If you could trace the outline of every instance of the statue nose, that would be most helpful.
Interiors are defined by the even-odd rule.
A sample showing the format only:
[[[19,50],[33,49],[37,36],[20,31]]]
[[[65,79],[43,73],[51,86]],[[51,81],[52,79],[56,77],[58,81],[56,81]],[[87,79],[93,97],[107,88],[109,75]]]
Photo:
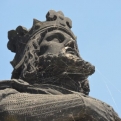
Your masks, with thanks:
[[[70,47],[74,49],[75,48],[75,44],[74,40],[70,40],[69,42],[65,44],[65,47]]]

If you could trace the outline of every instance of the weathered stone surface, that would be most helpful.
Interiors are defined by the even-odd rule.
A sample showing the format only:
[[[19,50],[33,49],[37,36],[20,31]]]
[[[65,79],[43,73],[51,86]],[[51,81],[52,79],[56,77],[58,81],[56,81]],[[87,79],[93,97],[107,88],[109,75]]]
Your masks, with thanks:
[[[68,18],[60,11],[57,12],[51,9],[46,16],[46,21],[42,22],[34,19],[32,28],[28,31],[25,27],[19,26],[14,30],[8,31],[8,37],[9,41],[7,46],[9,50],[10,50],[16,54],[13,60],[11,63],[14,69],[13,70],[11,80],[5,80],[0,82],[0,121],[121,121],[121,120],[115,112],[112,107],[105,103],[101,101],[88,96],[90,89],[89,84],[87,77],[94,73],[95,67],[88,62],[87,62],[80,57],[75,36],[71,30],[72,26],[72,21]]]

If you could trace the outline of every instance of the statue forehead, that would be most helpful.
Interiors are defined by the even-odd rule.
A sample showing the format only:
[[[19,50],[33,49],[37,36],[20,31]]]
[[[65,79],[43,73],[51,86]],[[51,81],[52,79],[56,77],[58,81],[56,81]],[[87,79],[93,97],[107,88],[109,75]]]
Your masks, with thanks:
[[[47,38],[52,36],[54,38],[58,38],[59,39],[63,38],[64,39],[69,39],[74,40],[70,35],[62,31],[58,30],[52,30],[54,31],[47,32],[44,36],[43,40]]]

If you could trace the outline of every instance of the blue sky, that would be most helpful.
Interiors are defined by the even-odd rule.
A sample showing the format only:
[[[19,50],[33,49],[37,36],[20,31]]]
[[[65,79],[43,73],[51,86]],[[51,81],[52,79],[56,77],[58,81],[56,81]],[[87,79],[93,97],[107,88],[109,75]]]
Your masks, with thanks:
[[[15,28],[20,25],[24,26],[29,29],[32,25],[33,21],[33,18],[43,21],[45,20],[45,16],[48,10],[54,10],[58,11],[61,10],[67,17],[71,18],[73,27],[72,26],[73,33],[77,36],[77,40],[80,52],[82,58],[92,63],[96,67],[96,71],[93,75],[89,77],[91,90],[90,95],[91,96],[101,100],[107,103],[112,106],[121,118],[121,55],[121,0],[75,0],[77,1],[71,0],[61,0],[63,1],[55,0],[48,1],[46,0],[8,0],[0,1],[0,25],[1,29],[0,30],[1,36],[0,40],[1,44],[0,51],[0,80],[10,79],[12,70],[12,66],[8,63],[14,58],[14,54],[9,51],[6,46],[8,41],[7,36],[8,31]]]

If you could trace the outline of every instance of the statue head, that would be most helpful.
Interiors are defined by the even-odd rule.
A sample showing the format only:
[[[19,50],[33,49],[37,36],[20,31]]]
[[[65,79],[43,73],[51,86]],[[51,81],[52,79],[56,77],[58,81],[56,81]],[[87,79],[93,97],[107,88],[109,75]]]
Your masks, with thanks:
[[[29,30],[21,26],[17,26],[16,30],[12,30],[8,32],[8,37],[9,41],[7,46],[10,50],[16,54],[13,60],[11,63],[14,69],[12,74],[12,78],[16,78],[16,79],[20,78],[28,82],[33,83],[57,83],[57,81],[68,79],[76,80],[81,81],[85,79],[90,75],[94,73],[94,67],[90,63],[85,61],[80,57],[75,36],[71,30],[72,26],[72,23],[70,19],[66,17],[64,17],[64,15],[61,11],[55,12],[54,10],[50,10],[47,14],[46,17],[46,21],[42,22],[35,19],[34,19],[32,28]]]

